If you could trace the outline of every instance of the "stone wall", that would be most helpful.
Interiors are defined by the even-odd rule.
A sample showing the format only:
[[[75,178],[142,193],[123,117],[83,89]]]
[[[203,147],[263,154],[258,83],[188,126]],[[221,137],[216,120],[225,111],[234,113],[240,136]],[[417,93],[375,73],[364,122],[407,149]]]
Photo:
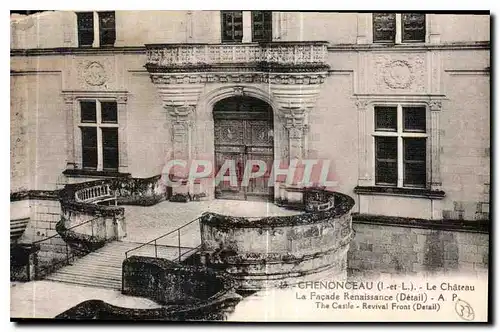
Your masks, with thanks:
[[[149,43],[221,43],[221,16],[219,11],[116,11],[116,46],[142,46]],[[273,40],[291,41],[304,40],[324,40],[336,44],[371,43],[371,13],[280,12],[273,12]],[[48,11],[29,16],[14,15],[11,24],[11,48],[39,48],[76,47],[78,43],[76,15],[70,11]],[[428,20],[429,39],[433,42],[445,42],[489,40],[489,15],[437,15],[429,14]],[[251,15],[243,12],[244,30],[250,31]],[[245,36],[246,41],[250,41],[250,36]],[[142,22],[139,26],[135,22]]]
[[[205,212],[200,221],[202,245],[201,252],[208,266],[228,272],[235,280],[239,289],[253,290],[271,287],[285,287],[296,283],[305,278],[318,278],[326,276],[346,277],[346,256],[352,236],[351,219],[350,211],[354,203],[350,197],[339,193],[326,192],[325,198],[335,197],[335,205],[324,211],[317,211],[291,216],[283,216],[254,219],[227,216]],[[313,202],[305,202],[309,205]]]
[[[173,304],[190,304],[202,302],[219,293],[228,290],[230,283],[225,283],[222,277],[210,269],[188,266],[184,266],[159,258],[154,258],[137,256],[133,256],[123,261],[123,286],[122,293],[129,295],[146,297],[164,305]]]
[[[362,222],[353,222],[353,228],[355,232],[355,236],[348,253],[348,267],[352,275],[362,275],[376,277],[381,274],[400,274],[404,275],[441,273],[450,274],[458,273],[466,275],[474,275],[487,272],[489,263],[488,259],[489,253],[489,234],[482,232],[455,230],[446,230],[400,226],[392,226],[374,223]]]
[[[29,199],[25,200],[11,202],[11,219],[14,220],[16,215],[26,215],[30,218],[28,224],[22,236],[18,240],[19,243],[26,242],[26,243],[39,240],[56,234],[56,223],[60,220],[61,208],[60,202],[56,199]]]

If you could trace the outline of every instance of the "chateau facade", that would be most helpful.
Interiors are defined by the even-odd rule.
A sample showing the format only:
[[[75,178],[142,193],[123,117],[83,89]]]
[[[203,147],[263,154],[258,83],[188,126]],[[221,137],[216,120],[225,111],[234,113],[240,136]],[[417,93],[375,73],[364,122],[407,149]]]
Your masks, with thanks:
[[[226,11],[137,11],[91,12],[48,11],[29,15],[11,14],[11,223],[25,221],[26,230],[21,234],[22,241],[33,241],[53,234],[59,211],[56,192],[66,184],[104,178],[148,178],[161,175],[167,160],[209,160],[217,167],[230,158],[243,168],[248,160],[281,161],[328,160],[336,190],[354,198],[353,218],[358,238],[350,259],[354,268],[363,268],[364,251],[390,266],[394,261],[385,261],[387,253],[397,253],[408,242],[410,248],[425,247],[417,233],[438,229],[469,236],[455,243],[475,245],[475,257],[457,255],[460,264],[471,269],[487,268],[490,191],[490,18],[488,14],[459,14]],[[181,174],[175,174],[180,186],[172,188],[157,186],[167,199],[177,194],[204,199],[235,199],[294,200],[295,185],[255,180],[248,188],[215,186],[212,175],[189,185]],[[377,249],[370,241],[370,232],[390,232],[391,227],[418,230],[409,235],[402,232],[392,249]],[[445,254],[443,260],[454,260]]]

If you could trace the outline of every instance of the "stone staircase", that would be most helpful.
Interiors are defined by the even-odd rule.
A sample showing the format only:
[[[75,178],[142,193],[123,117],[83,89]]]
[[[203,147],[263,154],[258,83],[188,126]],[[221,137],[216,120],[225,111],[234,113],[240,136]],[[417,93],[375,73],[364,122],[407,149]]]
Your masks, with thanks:
[[[47,276],[45,280],[61,282],[86,286],[97,287],[111,289],[121,289],[122,275],[122,264],[125,257],[125,252],[131,249],[138,247],[140,243],[120,241],[114,241],[95,251],[83,257]],[[177,259],[179,251],[177,247],[164,246],[156,248],[156,253],[158,257],[165,258],[172,260]],[[132,255],[155,257],[155,249],[153,245],[145,245],[145,246],[130,253]],[[181,248],[181,254],[192,249],[190,248]]]

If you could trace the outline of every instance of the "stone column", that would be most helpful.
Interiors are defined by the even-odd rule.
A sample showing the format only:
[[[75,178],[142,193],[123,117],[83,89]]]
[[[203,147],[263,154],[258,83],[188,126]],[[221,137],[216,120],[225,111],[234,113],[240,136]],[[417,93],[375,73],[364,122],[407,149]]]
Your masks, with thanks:
[[[432,100],[429,105],[430,110],[431,132],[431,176],[430,178],[431,190],[441,190],[442,183],[441,180],[440,155],[440,112],[442,108],[442,102],[440,101]]]
[[[279,194],[280,198],[289,204],[303,204],[303,198],[302,185],[300,182],[303,175],[303,165],[301,162],[305,156],[305,135],[307,131],[306,110],[304,107],[282,107],[281,110],[284,120],[284,126],[288,133],[288,161],[290,166],[295,163],[296,167],[293,181],[290,183],[280,183],[280,190]]]
[[[299,161],[303,159],[305,151],[304,142],[304,134],[306,131],[307,126],[306,121],[306,113],[304,108],[283,108],[281,110],[284,114],[284,118],[285,122],[284,125],[288,132],[289,142],[288,140],[289,150],[289,162],[295,159]]]
[[[119,96],[117,99],[117,109],[119,129],[118,140],[119,138],[119,172],[125,173],[127,172],[128,162],[127,136],[127,96]]]
[[[182,106],[178,106],[174,105],[164,107],[167,111],[169,120],[171,124],[172,143],[173,151],[172,159],[186,162],[186,166],[184,170],[176,169],[175,168],[170,170],[170,174],[173,175],[172,180],[178,184],[172,187],[172,193],[186,195],[190,192],[187,181],[188,172],[189,170],[192,152],[192,133],[193,121],[190,115],[194,112],[195,106],[186,104]]]
[[[66,151],[67,155],[67,162],[66,169],[75,169],[76,167],[75,163],[74,140],[74,129],[75,131],[74,123],[75,119],[74,118],[74,96],[64,96],[66,123],[66,137],[67,147]]]
[[[366,124],[366,118],[367,108],[368,104],[366,100],[357,99],[355,103],[358,110],[358,171],[358,186],[366,186],[371,185],[370,173],[368,169],[368,158]]]
[[[165,107],[168,113],[171,122],[172,128],[173,157],[175,159],[188,160],[191,156],[191,152],[190,150],[192,121],[190,115],[194,109],[193,105],[176,106],[174,105]]]
[[[191,78],[187,75],[183,75],[166,73],[150,73],[152,81],[156,86],[164,108],[167,112],[167,122],[171,127],[172,140],[165,143],[172,147],[173,154],[165,157],[168,159],[181,160],[189,163],[192,156],[192,140],[194,125],[193,116],[200,94],[204,87],[204,83],[199,83],[200,77]],[[172,186],[172,193],[186,195],[190,192],[187,183],[187,174],[190,164],[187,164],[187,170],[180,173],[173,168],[170,172],[178,182],[174,182]]]

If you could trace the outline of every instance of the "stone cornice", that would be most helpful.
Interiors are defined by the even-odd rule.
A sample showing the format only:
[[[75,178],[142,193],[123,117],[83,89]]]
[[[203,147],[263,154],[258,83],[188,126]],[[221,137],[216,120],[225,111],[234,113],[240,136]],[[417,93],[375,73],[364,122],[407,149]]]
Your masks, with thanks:
[[[478,41],[474,42],[457,42],[453,43],[427,44],[384,44],[380,43],[362,44],[330,44],[327,48],[329,52],[338,52],[361,51],[388,52],[413,51],[449,50],[489,50],[491,46],[490,41]]]
[[[383,44],[330,44],[327,48],[328,52],[371,51],[382,51],[393,52],[413,50],[417,51],[436,50],[489,50],[491,46],[490,41],[480,41],[476,42],[443,43],[439,44],[400,44],[396,45],[392,44],[387,45]],[[119,47],[93,48],[67,47],[53,48],[14,49],[10,50],[10,56],[43,56],[66,55],[98,55],[121,54],[138,54],[142,55],[146,54],[146,46],[117,46]]]
[[[417,228],[447,231],[472,232],[483,233],[488,234],[490,231],[490,220],[447,220],[443,219],[437,220],[424,219],[399,217],[353,213],[352,214],[352,220],[353,224],[362,224],[379,225],[383,227],[391,226],[396,227],[400,227]]]

